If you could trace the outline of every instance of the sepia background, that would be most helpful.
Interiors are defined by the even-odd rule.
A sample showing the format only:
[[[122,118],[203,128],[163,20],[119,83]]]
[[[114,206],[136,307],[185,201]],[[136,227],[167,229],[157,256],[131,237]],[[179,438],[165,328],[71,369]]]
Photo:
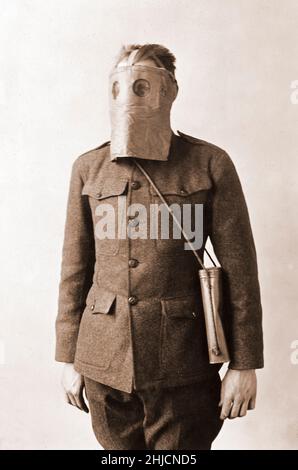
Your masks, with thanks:
[[[297,219],[298,165],[298,1],[293,0],[52,0],[0,0],[0,64],[1,144],[0,201],[1,218],[0,375],[0,449],[94,449],[98,447],[92,432],[89,416],[64,403],[60,383],[61,365],[54,362],[54,325],[57,309],[57,298],[67,193],[72,162],[78,155],[103,143],[110,138],[108,106],[108,75],[114,58],[123,43],[162,43],[176,55],[179,92],[172,111],[172,128],[212,142],[225,149],[233,159],[241,179],[248,205],[257,248],[264,315],[265,347],[265,368],[258,371],[258,397],[256,410],[244,418],[226,422],[214,445],[214,449],[298,449],[298,382],[297,257],[298,223]]]

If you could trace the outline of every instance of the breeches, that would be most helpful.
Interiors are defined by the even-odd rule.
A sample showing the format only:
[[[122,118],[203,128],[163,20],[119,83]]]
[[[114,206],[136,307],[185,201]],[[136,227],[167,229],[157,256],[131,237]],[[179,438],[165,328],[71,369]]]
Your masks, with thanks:
[[[219,407],[221,382],[219,374],[212,378],[205,381],[180,386],[168,387],[152,387],[128,393],[109,387],[84,376],[86,394],[89,404],[94,434],[102,447],[108,450],[137,450],[141,449],[162,450],[208,450],[222,427],[223,421],[219,419],[220,413]]]

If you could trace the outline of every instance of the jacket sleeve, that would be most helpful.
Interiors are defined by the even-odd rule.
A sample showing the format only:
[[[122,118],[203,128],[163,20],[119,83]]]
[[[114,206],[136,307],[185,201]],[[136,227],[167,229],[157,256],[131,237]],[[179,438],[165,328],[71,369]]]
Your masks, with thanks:
[[[228,368],[237,369],[254,369],[263,367],[263,347],[262,314],[256,252],[246,203],[239,178],[234,165],[228,154],[223,151],[214,160],[212,164],[212,172],[214,188],[212,198],[210,238],[217,257],[223,269],[224,321],[227,332],[227,338],[231,360]]]
[[[94,267],[94,240],[92,220],[88,199],[81,195],[84,179],[83,166],[80,157],[75,160],[72,168],[67,205],[66,220],[64,232],[64,239],[62,253],[62,259],[59,288],[58,311],[55,324],[56,330],[56,344],[55,359],[56,361],[73,363],[74,359],[77,339],[81,317],[85,306],[85,302],[87,294],[92,282]]]

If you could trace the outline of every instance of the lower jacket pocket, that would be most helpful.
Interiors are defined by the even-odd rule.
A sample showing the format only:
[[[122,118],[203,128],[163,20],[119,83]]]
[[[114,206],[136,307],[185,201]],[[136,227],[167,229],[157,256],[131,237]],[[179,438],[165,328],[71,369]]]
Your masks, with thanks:
[[[76,351],[76,360],[98,368],[108,368],[115,353],[115,346],[114,341],[116,318],[116,294],[101,288],[92,291],[92,294],[88,296],[88,301],[81,320]]]
[[[165,373],[171,373],[185,375],[195,375],[196,371],[208,362],[208,353],[204,317],[201,302],[196,294],[183,296],[161,300],[162,311],[161,328],[160,361]]]

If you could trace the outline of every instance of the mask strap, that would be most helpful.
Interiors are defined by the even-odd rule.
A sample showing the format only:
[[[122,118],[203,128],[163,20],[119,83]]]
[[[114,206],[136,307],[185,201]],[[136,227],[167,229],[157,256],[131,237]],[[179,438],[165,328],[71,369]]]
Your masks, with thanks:
[[[157,66],[158,64],[161,68],[165,68],[165,67],[158,57],[154,56],[153,60],[157,63]]]
[[[134,49],[130,54],[127,59],[127,65],[130,66],[134,65],[134,62],[135,58],[139,51],[139,49]],[[165,69],[165,67],[158,57],[154,56],[152,59],[156,61],[156,62],[160,67],[161,68]],[[177,81],[173,73],[167,70],[168,73],[175,84],[176,84],[177,90],[178,92],[178,88]]]
[[[127,59],[127,65],[134,65],[133,63],[136,55],[139,51],[139,49],[135,49],[135,50],[131,52]]]
[[[139,49],[134,49],[130,54],[127,59],[127,65],[134,65],[134,61],[136,56],[139,51]],[[160,68],[165,68],[164,65],[158,57],[154,55],[154,57],[149,57],[156,62],[157,66],[162,67]],[[145,56],[144,58],[146,58]]]

